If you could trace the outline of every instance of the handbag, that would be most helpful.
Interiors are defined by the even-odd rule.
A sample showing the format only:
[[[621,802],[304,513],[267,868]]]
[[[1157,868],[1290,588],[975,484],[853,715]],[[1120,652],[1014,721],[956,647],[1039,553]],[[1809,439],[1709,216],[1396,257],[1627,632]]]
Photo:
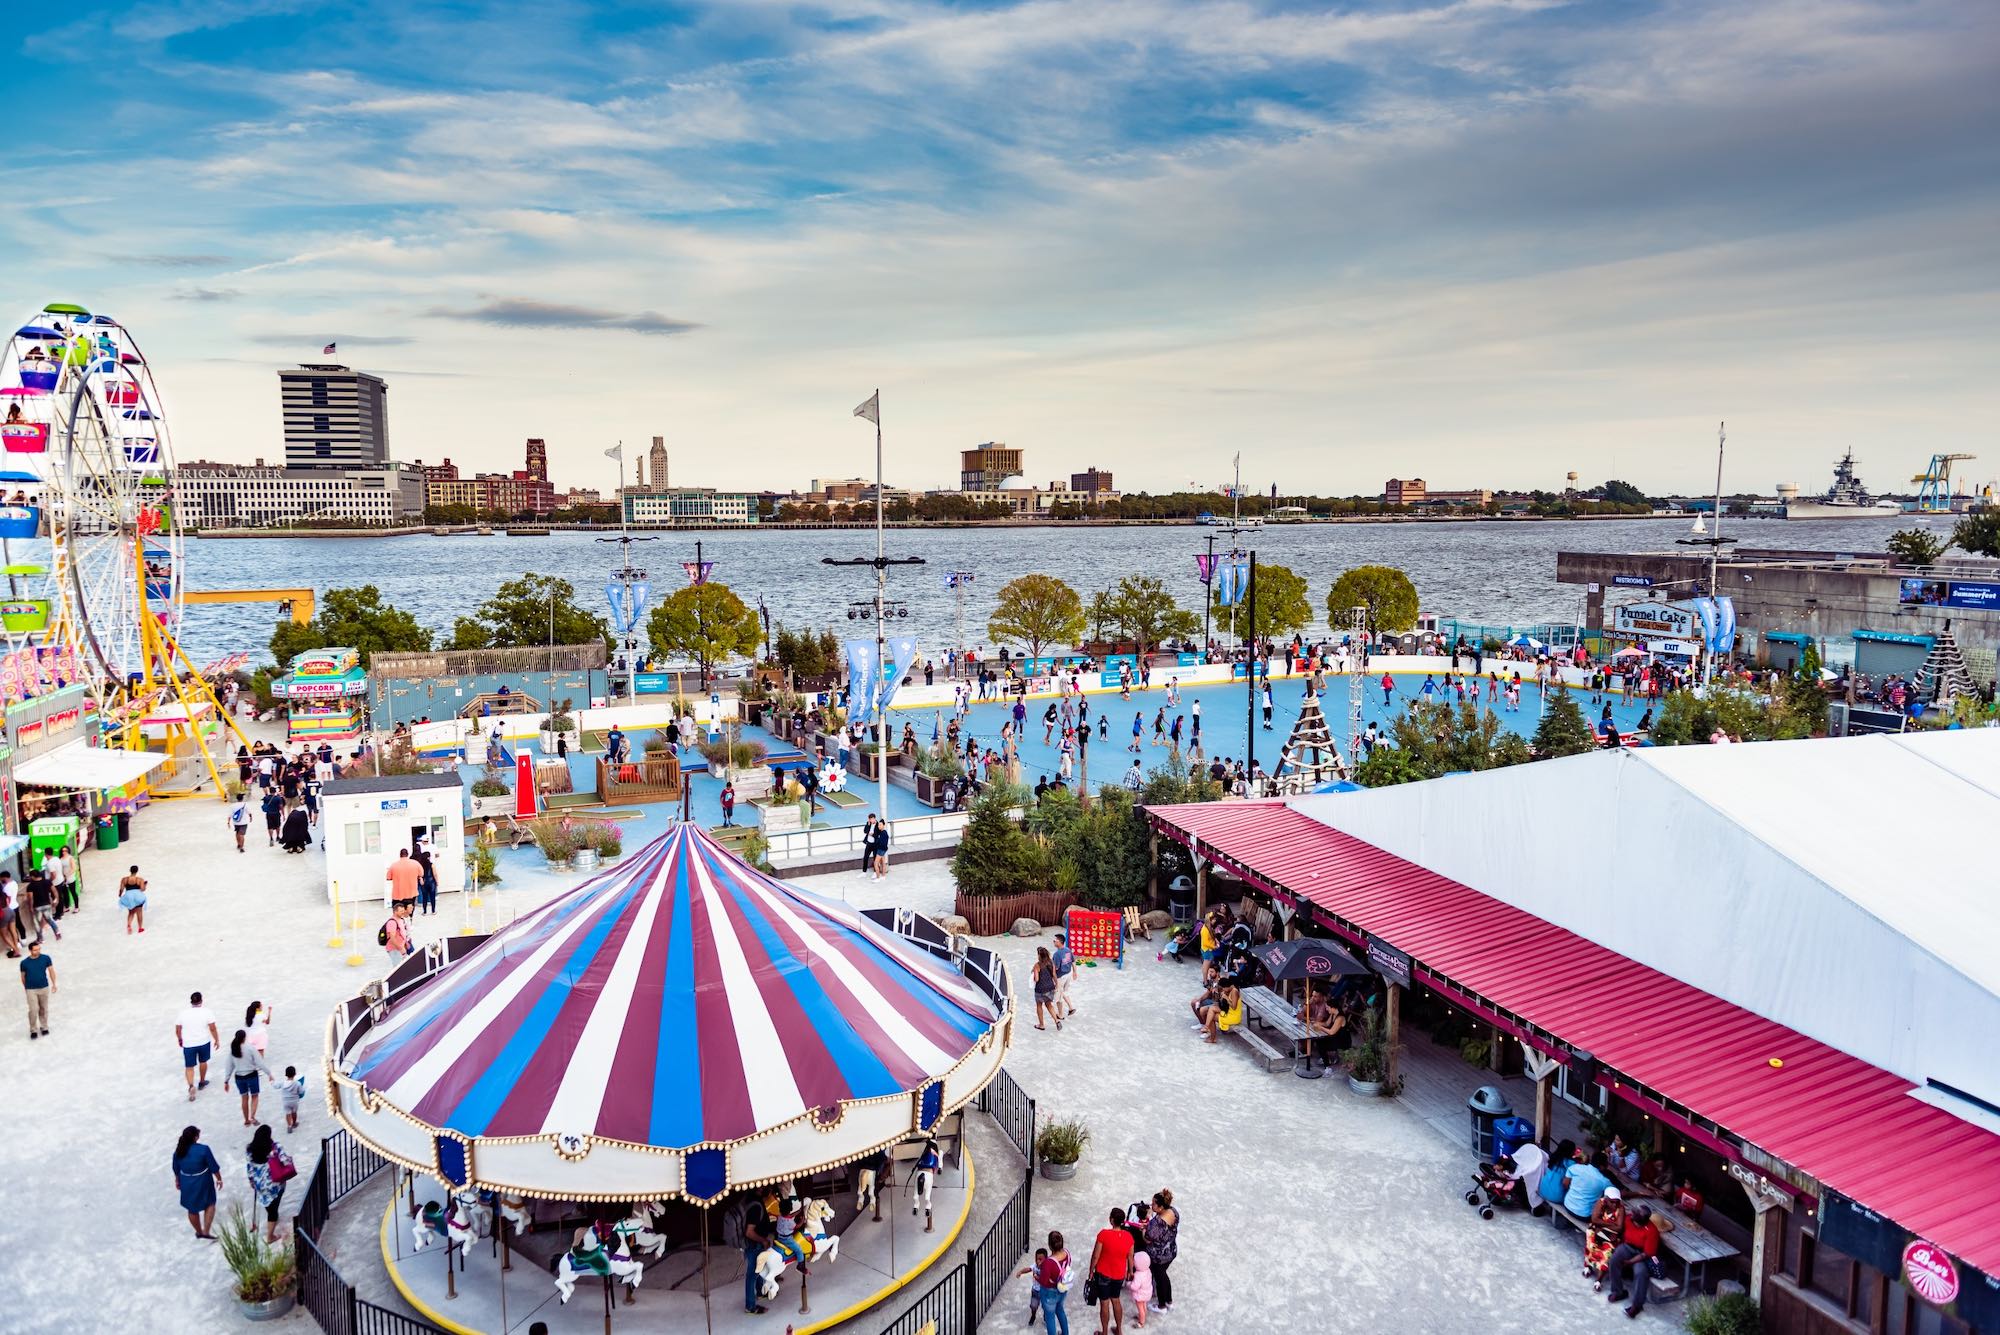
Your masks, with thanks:
[[[274,1145],[268,1157],[268,1167],[269,1175],[273,1183],[281,1184],[290,1180],[296,1176],[297,1172],[296,1166],[279,1147]]]

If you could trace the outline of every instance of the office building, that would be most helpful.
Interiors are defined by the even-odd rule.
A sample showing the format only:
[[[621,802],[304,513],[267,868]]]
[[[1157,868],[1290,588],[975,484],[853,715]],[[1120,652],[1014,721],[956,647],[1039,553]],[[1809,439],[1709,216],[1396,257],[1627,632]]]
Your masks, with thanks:
[[[1007,448],[1002,442],[988,442],[977,447],[961,451],[961,474],[960,489],[967,492],[980,491],[996,491],[1002,488],[1008,479],[1023,474],[1023,450]]]
[[[460,476],[458,466],[447,456],[440,464],[426,464],[420,459],[411,461],[407,466],[421,475],[427,483],[433,481],[448,481],[457,480]]]
[[[753,494],[722,492],[709,488],[652,489],[640,490],[627,488],[621,497],[624,522],[639,526],[671,527],[681,525],[754,525],[758,522],[759,497]]]
[[[1424,503],[1427,497],[1427,484],[1423,478],[1405,479],[1391,478],[1385,484],[1382,495],[1382,503],[1387,506],[1415,505]]]
[[[394,463],[366,469],[286,468],[266,466],[261,458],[250,466],[192,459],[176,468],[173,481],[178,520],[192,527],[256,527],[329,520],[355,521],[386,526],[420,520],[426,500],[426,484],[419,472]]]
[[[1116,496],[1116,492],[1113,476],[1109,471],[1101,470],[1093,466],[1084,472],[1072,474],[1069,483],[1069,491],[1086,493],[1095,498],[1102,496]]]
[[[279,370],[282,425],[286,467],[332,469],[381,468],[390,462],[385,382],[341,364],[300,364],[296,370]]]

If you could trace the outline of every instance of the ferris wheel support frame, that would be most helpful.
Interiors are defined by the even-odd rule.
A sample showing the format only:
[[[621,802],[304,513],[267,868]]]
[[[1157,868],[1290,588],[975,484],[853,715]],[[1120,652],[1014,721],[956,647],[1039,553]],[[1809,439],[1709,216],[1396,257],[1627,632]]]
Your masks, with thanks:
[[[201,757],[222,801],[230,800],[227,786],[201,733],[195,711],[198,704],[207,703],[240,744],[247,746],[250,741],[216,694],[208,679],[195,668],[176,638],[152,612],[147,595],[144,556],[145,534],[135,534],[135,574],[140,614],[141,674],[137,689],[130,693],[134,703],[170,685],[183,710],[184,723],[167,725],[166,738],[169,768],[175,765],[173,750],[183,731]],[[143,729],[136,708],[126,724],[128,743]],[[155,792],[154,797],[163,800],[200,796],[199,792]],[[160,668],[160,676],[155,677],[155,664]],[[186,672],[176,669],[177,662]]]

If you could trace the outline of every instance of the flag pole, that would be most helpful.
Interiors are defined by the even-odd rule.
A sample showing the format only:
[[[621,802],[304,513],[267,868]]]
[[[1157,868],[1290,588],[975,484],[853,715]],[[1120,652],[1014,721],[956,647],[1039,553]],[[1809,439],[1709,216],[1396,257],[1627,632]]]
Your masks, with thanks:
[[[874,393],[876,438],[875,521],[877,544],[875,563],[875,621],[877,645],[876,672],[885,664],[886,633],[884,625],[886,572],[884,522],[882,430],[880,422],[879,387]],[[876,708],[878,806],[881,820],[888,821],[888,769],[886,709]],[[882,688],[879,679],[873,686],[878,695]]]

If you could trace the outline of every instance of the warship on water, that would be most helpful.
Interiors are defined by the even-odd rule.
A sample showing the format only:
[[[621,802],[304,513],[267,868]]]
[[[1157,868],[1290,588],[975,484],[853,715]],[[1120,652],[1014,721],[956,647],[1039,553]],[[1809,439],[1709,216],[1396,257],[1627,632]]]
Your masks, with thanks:
[[[1881,519],[1901,516],[1903,509],[1897,501],[1875,499],[1855,474],[1853,456],[1849,449],[1836,464],[1833,485],[1821,495],[1807,499],[1800,499],[1797,483],[1780,483],[1777,488],[1784,519],[1791,520],[1862,519]]]

